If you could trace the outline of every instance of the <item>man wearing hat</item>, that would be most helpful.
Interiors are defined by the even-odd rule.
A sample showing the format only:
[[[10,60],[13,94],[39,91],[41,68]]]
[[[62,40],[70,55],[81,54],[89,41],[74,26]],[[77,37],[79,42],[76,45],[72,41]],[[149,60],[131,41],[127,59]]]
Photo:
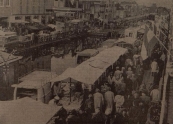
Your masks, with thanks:
[[[84,110],[89,113],[93,113],[94,111],[94,103],[92,94],[90,94],[89,93],[88,98],[85,102],[84,106]]]
[[[147,96],[147,91],[146,90],[142,90],[142,95],[140,97],[141,101],[144,102],[145,105],[149,105],[150,101],[150,98],[151,97]]]
[[[119,67],[116,67],[116,71],[114,72],[114,76],[117,77],[117,76],[121,77],[122,73],[122,70],[121,72]]]

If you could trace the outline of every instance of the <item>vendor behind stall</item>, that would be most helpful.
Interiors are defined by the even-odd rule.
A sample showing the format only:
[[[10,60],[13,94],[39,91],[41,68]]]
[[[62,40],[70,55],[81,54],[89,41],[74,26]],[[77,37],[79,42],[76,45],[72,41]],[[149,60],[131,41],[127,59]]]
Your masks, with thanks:
[[[78,101],[79,102],[82,91],[82,84],[79,82],[78,81],[75,85],[74,93],[75,91],[74,96],[73,102],[74,101],[77,99]]]
[[[48,104],[53,106],[57,106],[59,102],[60,98],[57,96],[55,96],[54,99],[50,100]]]

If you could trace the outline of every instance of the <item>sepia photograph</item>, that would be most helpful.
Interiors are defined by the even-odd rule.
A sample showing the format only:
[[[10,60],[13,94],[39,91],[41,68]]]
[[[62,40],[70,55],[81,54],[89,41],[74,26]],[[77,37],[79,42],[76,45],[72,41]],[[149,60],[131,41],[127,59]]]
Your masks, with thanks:
[[[173,0],[0,0],[0,124],[173,124],[173,40]]]

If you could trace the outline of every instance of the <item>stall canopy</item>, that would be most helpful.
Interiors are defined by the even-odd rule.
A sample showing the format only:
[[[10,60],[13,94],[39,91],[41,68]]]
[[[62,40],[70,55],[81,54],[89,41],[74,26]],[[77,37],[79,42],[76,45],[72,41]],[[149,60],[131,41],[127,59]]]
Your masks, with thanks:
[[[85,63],[84,61],[83,63],[75,68],[68,69],[63,73],[57,77],[55,78],[51,81],[52,83],[60,81],[65,81],[70,82],[70,79],[73,83],[73,80],[81,82],[85,84],[92,84],[96,81],[97,81],[100,76],[104,73],[104,70],[102,69],[94,68],[90,66],[88,62]]]
[[[92,84],[98,80],[101,75],[105,72],[108,67],[117,61],[119,57],[127,52],[127,49],[115,46],[115,47],[110,48],[106,49],[105,50],[101,52],[97,55],[85,61],[81,64],[79,65],[75,68],[70,68],[68,69],[63,73],[57,77],[52,80],[52,83],[69,79],[72,79],[89,85]]]
[[[137,31],[138,32],[144,34],[145,33],[145,29],[142,28]]]
[[[116,43],[124,43],[122,42],[133,45],[135,42],[136,40],[137,42],[137,39],[132,37],[127,37],[123,38],[119,38]]]
[[[48,121],[63,107],[53,107],[31,99],[31,98],[26,97],[21,99],[10,101],[0,101],[0,111],[1,109],[0,116],[0,124],[44,124],[48,123]]]
[[[98,54],[100,52],[98,50],[94,49],[87,49],[80,52],[77,52],[77,55],[80,56],[94,56]]]
[[[114,39],[109,39],[107,40],[103,42],[102,42],[101,46],[104,47],[108,47],[106,48],[112,47],[115,43],[116,40]]]
[[[101,52],[97,56],[96,55],[94,59],[95,59],[105,62],[110,63],[110,65],[111,65],[117,61],[119,57],[127,52],[127,49],[121,47],[115,46],[114,47],[107,49],[106,49]],[[93,59],[92,57],[91,59]]]
[[[91,60],[89,61],[89,65],[95,68],[97,68],[106,70],[110,65],[110,63],[102,61],[100,61],[96,59],[97,60]]]
[[[19,81],[39,81],[37,82],[41,81],[45,81],[44,80],[48,81],[57,76],[56,75],[56,74],[51,72],[45,71],[35,71],[19,79]]]
[[[82,22],[84,20],[77,19],[73,19],[75,20],[71,20],[68,22],[76,24]]]

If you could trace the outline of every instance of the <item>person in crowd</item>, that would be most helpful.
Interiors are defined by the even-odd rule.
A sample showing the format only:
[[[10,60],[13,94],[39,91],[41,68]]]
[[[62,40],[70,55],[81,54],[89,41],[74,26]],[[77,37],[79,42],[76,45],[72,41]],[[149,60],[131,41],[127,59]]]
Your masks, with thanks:
[[[110,75],[108,77],[108,81],[110,86],[114,86],[113,85],[115,81],[115,75],[114,77],[113,72],[110,72]]]
[[[132,68],[133,64],[133,61],[129,58],[127,58],[125,62],[125,64],[126,70],[130,65]]]
[[[111,113],[112,113],[114,106],[114,94],[111,90],[111,88],[109,88],[107,92],[106,91],[104,95],[106,108],[107,110],[108,108],[111,109]]]
[[[116,72],[115,70],[114,75],[115,77],[119,76],[119,78],[122,74],[122,70],[121,72],[119,67],[116,67]]]
[[[112,108],[106,108],[105,113],[106,121],[105,119],[105,124],[110,124],[111,123],[112,113]]]
[[[115,104],[116,112],[119,113],[121,112],[121,109],[125,101],[124,94],[124,92],[120,91],[119,91],[117,95],[116,95],[114,100]]]
[[[158,62],[157,64],[156,60],[155,58],[151,64],[151,70],[152,76],[155,76],[158,71]]]
[[[151,100],[154,101],[160,101],[160,93],[158,87],[158,85],[154,86],[152,91],[150,92]]]
[[[127,76],[125,67],[122,67],[121,69],[123,79],[124,77],[124,80]]]
[[[141,101],[140,96],[138,91],[134,91],[132,92],[133,94],[133,101],[138,101],[138,103]]]
[[[87,111],[89,113],[93,113],[94,111],[94,102],[92,94],[89,94],[88,99],[85,101],[84,106],[84,111]]]
[[[158,66],[159,70],[158,68],[158,74],[155,78],[154,84],[155,83],[157,86],[159,82],[159,81],[162,76],[163,71],[164,67],[164,61],[162,59],[158,59],[157,63],[158,61]]]
[[[59,102],[60,98],[57,96],[55,96],[54,99],[50,100],[48,104],[52,106],[57,106],[57,105]]]
[[[62,106],[63,105],[59,103],[56,105],[61,106],[61,108],[60,111],[57,112],[55,118],[55,124],[66,124],[67,112],[66,108],[65,110],[63,106]]]
[[[140,117],[140,113],[141,111],[139,106],[139,102],[135,100],[133,101],[133,105],[130,109],[128,115],[129,113],[129,124],[138,124],[140,118],[138,117]]]
[[[106,119],[106,115],[103,113],[102,113],[100,108],[96,108],[95,113],[94,112],[91,119],[91,123],[89,124],[105,124]]]
[[[81,93],[82,91],[82,86],[80,82],[77,82],[75,86],[75,94],[73,100],[74,102],[77,98],[78,103],[79,102]]]
[[[139,86],[139,85],[136,79],[136,76],[133,72],[130,78],[132,82],[132,90],[134,91],[138,90]]]
[[[94,108],[96,113],[96,109],[99,108],[100,108],[100,112],[101,111],[103,110],[104,100],[103,95],[101,94],[99,89],[97,87],[96,92],[94,95]]]
[[[125,92],[126,90],[126,85],[123,80],[120,85],[121,86],[120,91],[121,91]]]
[[[54,97],[59,95],[60,91],[61,86],[60,88],[61,85],[58,84],[60,83],[54,83],[53,88],[53,93]]]
[[[106,92],[111,86],[107,81],[103,81],[105,82],[101,85],[101,92]]]
[[[129,66],[127,72],[126,70],[127,77],[131,78],[131,77],[133,73],[131,66],[130,68]]]
[[[147,120],[148,106],[145,106],[145,102],[144,104],[142,101],[139,103],[140,111],[141,111],[139,117],[139,124],[145,124]]]
[[[66,119],[67,124],[80,124],[80,120],[78,116],[77,117],[77,113],[76,110],[72,109],[74,110],[69,111],[68,115]]]
[[[119,75],[118,74],[115,78],[114,88],[115,88],[114,92],[115,94],[121,90],[122,79],[121,79]]]
[[[82,111],[81,108],[78,112],[79,120],[80,124],[86,124],[90,123],[91,117],[91,113],[88,115],[89,114],[84,111]]]
[[[125,81],[126,87],[126,92],[127,94],[131,94],[132,92],[132,85],[133,83],[129,76],[128,76]]]
[[[122,108],[120,115],[120,123],[118,124],[128,124],[129,120],[128,121],[127,110],[124,108]]]
[[[147,95],[147,91],[146,90],[142,90],[142,92],[140,98],[143,103],[147,106],[149,106],[150,101],[150,97],[148,96]]]

